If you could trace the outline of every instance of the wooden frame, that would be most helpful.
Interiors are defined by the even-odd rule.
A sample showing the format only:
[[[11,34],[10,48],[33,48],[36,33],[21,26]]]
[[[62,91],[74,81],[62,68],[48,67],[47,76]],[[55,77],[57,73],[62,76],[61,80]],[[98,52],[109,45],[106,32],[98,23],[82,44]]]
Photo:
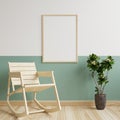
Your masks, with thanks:
[[[77,15],[42,15],[42,62],[75,62],[75,64],[78,60],[77,45],[77,29],[78,24]]]
[[[59,98],[56,85],[54,76],[54,72],[52,71],[37,71],[35,65],[35,63],[31,62],[30,63],[14,62],[9,62],[9,72],[8,85],[7,102],[8,106],[11,110],[14,115],[18,117],[31,114],[33,113],[46,112],[53,112],[59,110],[61,110],[61,107]],[[51,107],[51,108],[46,106],[42,104],[38,101],[36,96],[38,91],[39,92],[40,92],[44,90],[49,89],[49,88],[53,88],[54,89],[54,93],[56,102],[56,107]],[[24,110],[23,112],[19,112],[13,108],[13,105],[11,103],[10,97],[15,94],[17,94],[18,93],[22,93],[23,95]],[[34,93],[33,102],[38,106],[37,110],[29,111],[28,107],[28,103],[26,94],[27,92],[31,92]],[[51,79],[51,82],[49,83],[44,84],[40,84],[39,78],[41,77],[46,77]],[[19,88],[16,88],[15,90],[15,86],[19,86]],[[12,90],[10,89],[12,86]]]

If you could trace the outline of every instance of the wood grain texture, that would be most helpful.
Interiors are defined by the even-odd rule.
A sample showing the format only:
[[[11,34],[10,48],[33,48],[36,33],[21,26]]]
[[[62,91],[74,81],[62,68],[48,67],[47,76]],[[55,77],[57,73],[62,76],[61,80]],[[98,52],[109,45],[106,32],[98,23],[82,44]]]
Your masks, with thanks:
[[[17,118],[10,113],[10,111],[7,106],[1,106],[0,109],[0,119],[3,120],[120,120],[120,106],[108,106],[103,110],[96,110],[94,106],[62,106],[62,107],[61,111],[59,111],[47,114],[48,113],[42,113],[30,114],[29,116],[19,117]],[[15,109],[19,109],[21,112],[23,109],[23,107],[19,108],[18,106],[15,106]],[[31,110],[34,108],[32,106],[28,108]]]

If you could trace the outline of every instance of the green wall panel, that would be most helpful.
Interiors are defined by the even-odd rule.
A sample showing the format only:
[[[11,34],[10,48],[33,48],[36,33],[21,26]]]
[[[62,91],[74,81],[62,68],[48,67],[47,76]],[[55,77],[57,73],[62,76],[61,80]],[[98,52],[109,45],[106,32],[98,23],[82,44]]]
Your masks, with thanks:
[[[43,71],[46,70],[54,70],[55,77],[58,90],[59,94],[61,100],[90,100],[94,99],[94,84],[92,80],[91,79],[89,71],[86,65],[87,56],[79,56],[79,58],[78,63],[42,63],[41,61],[41,57],[37,56],[0,56],[0,100],[6,100],[7,91],[8,75],[8,62],[35,62],[36,64],[37,70]],[[115,63],[112,70],[109,73],[109,82],[105,89],[105,91],[107,95],[107,99],[112,100],[120,100],[120,92],[119,94],[120,88],[120,76],[119,78],[120,72],[120,57],[118,56],[114,56],[113,58],[115,59]],[[38,99],[47,99],[49,100],[54,99],[54,96],[52,95],[53,91],[52,89],[37,94]],[[23,97],[22,96],[21,94],[17,95],[12,96],[12,99],[19,100]],[[28,99],[32,99],[33,95],[27,93]]]

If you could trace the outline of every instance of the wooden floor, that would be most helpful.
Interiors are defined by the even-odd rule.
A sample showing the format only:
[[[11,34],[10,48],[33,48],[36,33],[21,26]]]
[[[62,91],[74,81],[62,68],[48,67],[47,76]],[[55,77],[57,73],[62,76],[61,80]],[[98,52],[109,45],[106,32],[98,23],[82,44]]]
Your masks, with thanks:
[[[43,113],[31,114],[27,116],[18,118],[14,117],[16,116],[11,115],[9,108],[6,106],[0,106],[0,120],[120,120],[120,106],[109,106],[107,107],[103,110],[96,110],[95,107],[81,106],[63,106],[61,111],[47,114],[48,113]],[[21,109],[19,110],[22,110],[22,106]],[[17,105],[16,108],[18,107]]]

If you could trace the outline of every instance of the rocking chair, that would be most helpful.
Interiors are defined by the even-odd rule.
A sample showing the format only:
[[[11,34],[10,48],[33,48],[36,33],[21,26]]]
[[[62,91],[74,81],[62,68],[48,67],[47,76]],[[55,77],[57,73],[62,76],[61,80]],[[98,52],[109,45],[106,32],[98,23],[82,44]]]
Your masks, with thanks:
[[[26,63],[22,62],[9,62],[9,70],[8,87],[7,102],[9,107],[14,115],[18,117],[21,116],[28,115],[33,113],[46,112],[53,112],[59,110],[61,110],[61,107],[58,94],[56,85],[53,71],[41,71],[37,72],[35,65],[35,63],[33,62]],[[44,90],[49,89],[49,88],[53,88],[55,92],[56,102],[56,107],[47,107],[42,104],[38,101],[36,96],[37,92],[40,92]],[[10,97],[15,94],[18,94],[16,93],[21,93],[23,94],[24,112],[19,112],[15,110],[11,103]],[[27,92],[32,92],[34,93],[34,97],[33,99],[34,103],[38,106],[39,110],[29,111],[27,98],[26,95]],[[51,78],[51,83],[45,84],[40,84],[39,76],[40,77],[47,77]],[[18,86],[20,87],[15,87]],[[12,86],[12,91],[11,89]]]

